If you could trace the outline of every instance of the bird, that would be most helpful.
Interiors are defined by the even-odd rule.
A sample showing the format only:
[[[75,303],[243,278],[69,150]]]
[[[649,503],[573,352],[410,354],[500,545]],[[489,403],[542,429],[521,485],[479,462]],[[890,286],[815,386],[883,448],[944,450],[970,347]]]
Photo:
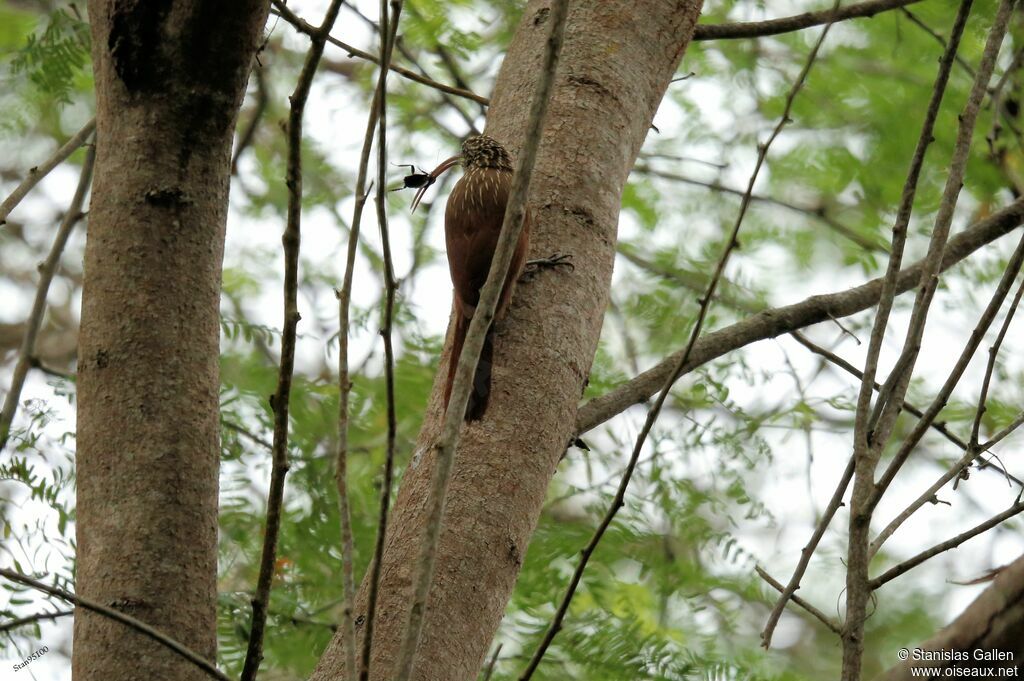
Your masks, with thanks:
[[[451,167],[461,164],[465,172],[453,188],[448,198],[445,213],[445,234],[447,257],[453,288],[454,325],[450,358],[444,391],[444,407],[447,412],[453,385],[455,372],[469,326],[479,301],[481,289],[485,284],[497,245],[510,194],[514,170],[510,154],[504,146],[494,138],[484,134],[469,137],[462,143],[461,153],[444,161],[429,175],[430,180],[422,186],[413,201],[413,211],[429,185]],[[487,330],[480,358],[474,373],[470,396],[464,417],[466,421],[480,421],[487,409],[490,395],[495,325],[504,318],[508,310],[516,283],[523,270],[529,245],[531,217],[527,209],[521,233],[497,303],[492,324]]]

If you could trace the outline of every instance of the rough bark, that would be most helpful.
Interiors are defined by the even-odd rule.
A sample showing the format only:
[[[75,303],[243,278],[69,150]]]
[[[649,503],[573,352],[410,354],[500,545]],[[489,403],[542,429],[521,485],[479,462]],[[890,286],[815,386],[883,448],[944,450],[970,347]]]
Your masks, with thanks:
[[[434,578],[414,678],[445,680],[475,679],[504,611],[544,500],[546,489],[575,424],[576,408],[592,363],[609,294],[619,208],[625,182],[657,108],[692,35],[701,7],[699,0],[571,3],[563,51],[533,180],[530,203],[534,221],[531,249],[534,257],[557,251],[574,255],[574,272],[545,272],[517,290],[507,319],[498,327],[491,399],[486,419],[466,426],[456,456]],[[439,432],[439,381],[412,459],[406,471],[389,526],[375,630],[371,679],[389,679],[408,612],[433,463],[429,445]],[[521,93],[531,92],[546,35],[547,2],[531,1],[502,66],[489,112],[487,132],[515,150],[520,146],[530,102]],[[312,678],[317,681],[344,678],[341,638],[334,638]],[[356,613],[361,633],[367,585],[364,580]],[[446,359],[437,375],[445,376]]]
[[[908,648],[911,653],[911,658],[896,665],[877,677],[876,681],[908,681],[913,678],[925,678],[919,670],[916,677],[912,669],[957,667],[961,676],[970,676],[968,669],[984,670],[1024,665],[1024,556],[1000,570],[993,582],[962,614],[928,641]],[[915,660],[914,650],[933,652],[939,654],[965,658],[955,662],[946,662],[937,657],[932,662]],[[1001,660],[976,659],[984,652],[1001,651],[1010,655],[1009,659]]]
[[[233,129],[268,7],[258,0],[231,3],[124,0],[95,0],[89,4],[97,98],[97,159],[86,251],[78,377],[77,593],[117,608],[165,632],[208,659],[216,659],[216,554],[218,478],[219,300]],[[78,611],[74,631],[73,674],[77,680],[196,679],[196,668],[189,662],[101,615]]]

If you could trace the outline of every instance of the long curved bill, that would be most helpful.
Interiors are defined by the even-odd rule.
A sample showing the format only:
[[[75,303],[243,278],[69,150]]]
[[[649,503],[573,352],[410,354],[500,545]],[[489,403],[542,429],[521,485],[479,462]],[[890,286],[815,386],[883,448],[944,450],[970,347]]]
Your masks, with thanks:
[[[412,203],[411,212],[414,212],[422,199],[427,189],[446,171],[461,161],[461,155],[457,155],[445,160],[432,171],[429,175],[430,180],[423,186],[419,188]]]

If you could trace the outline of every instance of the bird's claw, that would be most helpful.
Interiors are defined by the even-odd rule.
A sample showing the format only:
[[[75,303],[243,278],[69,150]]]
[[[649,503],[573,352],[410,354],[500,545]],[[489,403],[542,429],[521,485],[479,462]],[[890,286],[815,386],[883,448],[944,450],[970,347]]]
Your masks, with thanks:
[[[573,257],[571,254],[561,254],[557,252],[546,258],[536,259],[527,261],[524,267],[524,276],[529,279],[536,275],[541,269],[554,269],[560,267],[564,267],[573,272],[575,266],[571,261]]]

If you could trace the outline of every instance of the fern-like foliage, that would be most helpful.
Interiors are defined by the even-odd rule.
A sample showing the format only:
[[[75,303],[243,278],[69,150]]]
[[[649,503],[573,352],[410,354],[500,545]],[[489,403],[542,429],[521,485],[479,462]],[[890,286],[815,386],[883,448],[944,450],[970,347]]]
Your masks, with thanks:
[[[89,62],[90,41],[88,24],[74,13],[65,8],[59,8],[43,19],[39,29],[27,37],[25,46],[14,55],[10,66],[14,75],[24,74],[40,95],[58,104],[70,104],[74,80]]]

